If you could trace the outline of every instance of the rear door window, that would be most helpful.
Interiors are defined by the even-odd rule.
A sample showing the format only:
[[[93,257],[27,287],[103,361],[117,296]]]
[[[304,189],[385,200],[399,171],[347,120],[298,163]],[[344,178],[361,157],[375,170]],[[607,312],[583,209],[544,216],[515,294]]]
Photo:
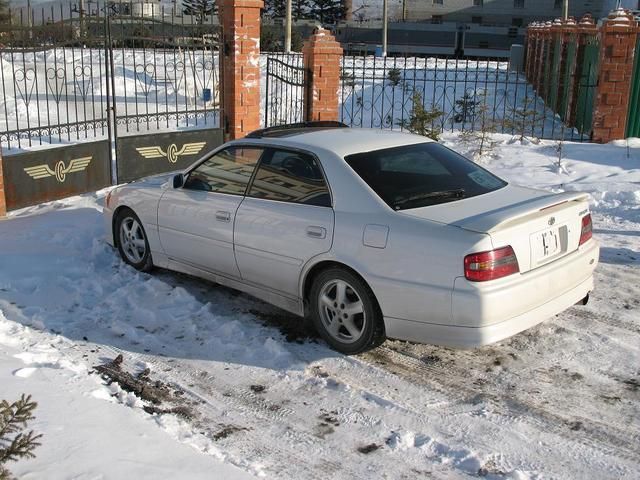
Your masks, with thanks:
[[[259,165],[248,196],[259,198],[310,205],[331,207],[331,200],[329,190],[318,162],[313,156],[302,152],[275,149],[271,149],[266,152]]]
[[[438,143],[430,142],[350,155],[344,158],[354,171],[393,209],[400,210],[450,202],[483,194],[504,187],[507,183],[464,157]]]

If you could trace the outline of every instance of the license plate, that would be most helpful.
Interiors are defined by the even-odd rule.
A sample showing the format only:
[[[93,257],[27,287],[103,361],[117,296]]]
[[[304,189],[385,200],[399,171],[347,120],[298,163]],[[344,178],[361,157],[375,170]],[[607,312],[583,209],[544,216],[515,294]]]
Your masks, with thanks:
[[[535,266],[545,262],[552,257],[561,252],[562,248],[561,240],[558,228],[554,228],[535,233],[532,235],[530,240],[531,244],[532,261]]]
[[[553,229],[540,233],[541,248],[542,258],[546,258],[554,255],[561,250],[561,246],[559,234],[557,229]]]

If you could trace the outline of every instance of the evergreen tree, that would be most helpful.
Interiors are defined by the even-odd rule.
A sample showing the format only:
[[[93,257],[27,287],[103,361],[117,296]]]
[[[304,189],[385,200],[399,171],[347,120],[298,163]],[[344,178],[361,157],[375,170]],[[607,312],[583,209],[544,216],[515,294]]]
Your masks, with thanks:
[[[5,399],[0,404],[0,480],[8,480],[12,478],[11,474],[4,465],[11,461],[16,461],[22,458],[34,458],[33,450],[41,444],[38,441],[42,435],[36,434],[32,431],[25,432],[28,421],[34,419],[33,412],[37,406],[36,402],[31,401],[31,396],[26,396],[23,394],[19,400],[10,405]]]
[[[397,86],[401,83],[402,79],[402,72],[397,68],[391,68],[387,73],[387,79],[391,85],[393,87]]]
[[[434,106],[428,110],[424,107],[422,95],[418,92],[414,92],[412,99],[412,110],[409,118],[399,123],[398,125],[412,133],[428,137],[437,141],[441,132],[440,124],[436,121],[444,114]]]
[[[310,9],[311,17],[320,21],[320,23],[324,25],[337,23],[339,20],[343,19],[345,10],[342,0],[312,0],[311,2]]]
[[[476,107],[481,103],[476,100],[475,93],[472,96],[470,92],[465,92],[464,96],[459,99],[455,100],[456,109],[455,107],[456,114],[454,118],[457,123],[473,122],[475,117]]]
[[[481,106],[474,107],[475,121],[471,129],[461,131],[459,137],[462,143],[470,144],[472,148],[471,152],[477,160],[487,154],[492,152],[497,143],[492,139],[497,130],[497,125],[492,116],[488,105],[486,102],[486,97],[483,96],[481,101],[475,102]]]
[[[198,24],[203,24],[206,17],[217,13],[217,5],[216,0],[182,0],[183,10],[183,14],[195,16]]]
[[[264,5],[264,13],[267,17],[274,18],[284,18],[286,14],[286,0],[265,0]],[[310,0],[292,0],[292,19],[294,20],[309,18],[310,4]]]
[[[522,143],[526,139],[532,139],[539,140],[535,133],[537,128],[541,126],[543,121],[542,114],[535,109],[535,99],[525,96],[517,107],[513,111],[512,119],[504,119],[504,126],[511,130],[512,134]]]

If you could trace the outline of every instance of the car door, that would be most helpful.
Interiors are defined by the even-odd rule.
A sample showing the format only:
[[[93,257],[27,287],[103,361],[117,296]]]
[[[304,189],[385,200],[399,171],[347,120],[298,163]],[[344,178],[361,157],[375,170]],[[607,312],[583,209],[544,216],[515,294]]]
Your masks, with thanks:
[[[174,260],[227,276],[239,278],[240,274],[235,261],[233,250],[233,228],[235,216],[255,167],[265,149],[243,146],[227,148],[214,154],[187,173],[182,188],[168,188],[160,199],[158,210],[158,222],[160,241],[165,253]]]
[[[276,290],[297,297],[299,277],[304,264],[313,257],[329,250],[332,244],[334,225],[334,217],[330,193],[318,160],[310,154],[298,151],[279,149],[269,149],[263,155],[249,190],[236,215],[234,238],[236,259],[243,280]]]

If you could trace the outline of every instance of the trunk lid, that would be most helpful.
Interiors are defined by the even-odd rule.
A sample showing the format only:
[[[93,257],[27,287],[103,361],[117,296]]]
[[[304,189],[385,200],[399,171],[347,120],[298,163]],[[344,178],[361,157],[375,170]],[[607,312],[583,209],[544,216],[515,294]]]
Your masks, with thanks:
[[[510,245],[515,253],[522,273],[539,267],[567,255],[578,248],[582,225],[582,219],[589,211],[588,194],[577,192],[568,192],[557,194],[516,186],[509,185],[501,189],[479,196],[448,203],[415,209],[401,211],[401,213],[451,225],[467,230],[490,235],[494,248]]]

